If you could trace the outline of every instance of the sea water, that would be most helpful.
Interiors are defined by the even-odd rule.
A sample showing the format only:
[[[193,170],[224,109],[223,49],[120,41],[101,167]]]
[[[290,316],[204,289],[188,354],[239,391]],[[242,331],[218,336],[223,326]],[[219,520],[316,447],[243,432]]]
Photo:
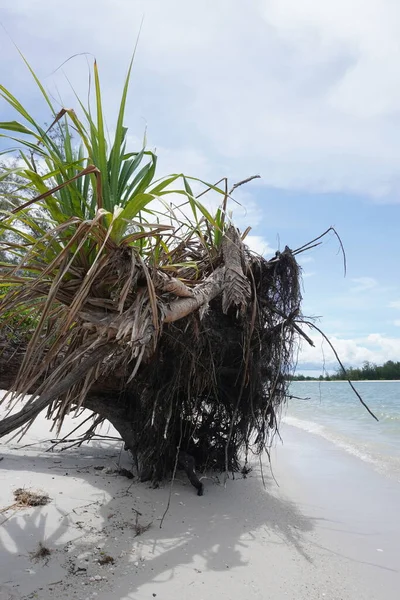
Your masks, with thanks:
[[[326,382],[292,382],[289,393],[295,397],[289,400],[283,412],[283,420],[288,424],[325,438],[361,459],[372,464],[376,469],[399,480],[400,476],[400,381],[362,381],[353,383],[362,398],[379,420],[375,420],[362,405],[347,382],[342,381]]]

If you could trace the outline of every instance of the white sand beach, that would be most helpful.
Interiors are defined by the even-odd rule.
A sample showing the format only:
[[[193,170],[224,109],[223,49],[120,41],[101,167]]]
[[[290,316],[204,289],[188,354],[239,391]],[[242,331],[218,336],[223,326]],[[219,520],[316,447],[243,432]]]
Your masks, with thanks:
[[[116,441],[97,441],[80,448],[49,452],[49,423],[41,417],[21,442],[7,441],[0,446],[0,510],[14,503],[13,491],[21,486],[47,492],[52,500],[48,505],[25,509],[11,509],[0,514],[0,600],[40,599],[157,600],[239,600],[273,598],[277,600],[398,600],[400,585],[400,521],[397,516],[400,503],[400,484],[373,471],[371,467],[327,441],[284,424],[282,432],[285,443],[274,450],[272,458],[277,486],[264,460],[265,489],[257,460],[246,480],[240,475],[223,486],[217,479],[205,479],[205,495],[199,498],[183,473],[179,473],[172,490],[170,507],[160,530],[160,521],[168,502],[169,484],[156,490],[113,473],[118,464],[130,468],[130,458]],[[41,542],[50,552],[49,557],[35,561],[31,556]],[[152,527],[136,537],[135,525],[138,512],[138,524]],[[107,555],[113,558],[113,563],[99,564]]]

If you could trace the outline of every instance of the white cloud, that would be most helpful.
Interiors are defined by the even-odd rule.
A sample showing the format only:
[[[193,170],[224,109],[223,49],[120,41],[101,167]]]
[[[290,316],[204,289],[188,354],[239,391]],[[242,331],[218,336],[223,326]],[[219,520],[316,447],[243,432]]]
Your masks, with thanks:
[[[394,322],[394,324],[395,326],[400,327],[400,319],[396,319]]]
[[[228,206],[228,210],[231,210],[236,224],[239,228],[243,230],[248,226],[254,228],[263,223],[263,211],[262,206],[255,201],[250,190],[251,190],[252,183],[247,186],[241,187],[234,191],[233,195],[234,201],[230,199]]]
[[[389,337],[376,333],[363,338],[344,339],[333,336],[329,338],[336,350],[342,362],[346,365],[356,367],[362,365],[364,361],[370,361],[378,364],[382,364],[389,360],[396,360],[400,354],[400,338]],[[309,367],[316,368],[322,365],[325,360],[325,368],[331,370],[336,368],[338,364],[332,351],[327,342],[317,335],[311,336],[315,344],[314,348],[302,342],[301,351],[299,355],[299,368]]]
[[[351,292],[356,293],[358,293],[373,289],[377,287],[378,286],[378,282],[374,278],[370,277],[361,277],[359,278],[353,278],[351,281],[355,283],[356,285],[351,288]]]
[[[161,177],[175,173],[184,173],[187,177],[194,176],[205,183],[189,180],[194,194],[196,195],[205,190],[207,185],[218,185],[219,189],[223,190],[224,182],[218,182],[218,174],[215,167],[203,153],[192,147],[180,149],[161,147],[157,148],[159,175]],[[235,224],[242,232],[249,226],[253,229],[261,223],[263,211],[253,198],[251,191],[251,184],[236,189],[228,201],[227,208],[228,217],[232,217]],[[251,233],[246,238],[245,243],[255,252],[266,257],[276,252],[262,236]],[[217,209],[222,204],[224,196],[220,193],[210,190],[199,199],[214,216]],[[173,195],[168,197],[168,201],[181,205],[184,200],[181,196]],[[187,205],[181,209],[186,216],[191,217],[192,209]],[[132,136],[131,140],[132,146],[137,147],[140,141]],[[228,184],[228,189],[232,187],[234,180],[230,180]],[[176,187],[182,187],[181,180]],[[160,205],[157,210],[162,210]]]
[[[195,176],[210,183],[215,183],[214,179],[216,175],[213,171],[212,166],[203,152],[193,147],[185,147],[177,149],[164,147],[160,147],[155,149],[158,157],[159,169],[159,175],[162,176],[174,173],[183,173],[188,176]]]
[[[400,300],[396,300],[398,301],[393,301],[389,303],[389,307],[393,308],[398,309],[400,310]]]
[[[391,0],[339,0],[330,3],[319,0],[262,0],[189,3],[183,0],[116,0],[113,12],[106,0],[70,1],[60,20],[58,3],[48,0],[35,3],[34,11],[30,0],[16,0],[4,9],[2,19],[13,37],[42,74],[47,75],[73,52],[91,51],[98,57],[105,91],[105,104],[110,107],[119,93],[118,77],[123,74],[143,14],[145,18],[134,70],[132,92],[128,108],[131,122],[141,130],[146,120],[151,131],[157,131],[156,145],[193,149],[193,166],[202,169],[201,153],[211,156],[216,169],[223,175],[260,173],[267,184],[290,189],[355,192],[400,201],[400,138],[397,133],[400,123],[400,4]],[[21,63],[9,61],[17,58],[9,48],[7,80],[27,90]],[[85,89],[87,78],[85,60],[79,58],[65,67],[80,89]]]
[[[399,55],[400,47],[398,38],[399,14],[399,6],[389,0],[337,0],[333,3],[323,2],[316,0],[266,0],[264,14],[266,21],[274,25],[290,44],[302,51],[303,62],[307,60],[312,65],[338,56],[339,46],[353,59],[331,91],[329,98],[331,105],[353,116],[375,116],[390,111],[397,110],[400,103],[400,77],[394,58]],[[314,50],[319,50],[318,57],[314,56]]]
[[[316,275],[316,272],[303,272],[302,277],[304,278],[308,278],[312,277]]]
[[[266,239],[264,237],[257,235],[253,235],[249,234],[245,239],[245,244],[247,244],[251,250],[263,256],[268,256],[274,253],[274,250],[270,246]]]

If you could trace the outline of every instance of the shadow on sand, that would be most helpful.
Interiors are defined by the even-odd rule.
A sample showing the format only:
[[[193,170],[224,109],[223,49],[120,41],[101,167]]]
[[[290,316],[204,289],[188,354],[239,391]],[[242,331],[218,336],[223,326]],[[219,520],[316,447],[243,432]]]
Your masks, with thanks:
[[[260,547],[270,544],[292,546],[302,559],[311,562],[303,543],[304,534],[314,528],[313,520],[302,514],[293,503],[280,497],[275,483],[265,475],[265,490],[257,466],[245,479],[241,476],[227,482],[227,486],[219,485],[215,478],[205,479],[205,495],[200,499],[181,473],[172,487],[171,505],[160,530],[160,520],[167,505],[170,487],[153,489],[120,476],[94,468],[104,465],[114,467],[119,459],[127,463],[129,457],[114,443],[102,442],[64,452],[45,453],[44,448],[7,450],[0,464],[5,485],[12,489],[19,487],[25,482],[33,487],[44,487],[54,501],[47,506],[0,514],[0,557],[1,573],[0,600],[61,597],[74,598],[84,598],[89,595],[81,594],[87,579],[92,587],[97,585],[98,598],[108,598],[111,590],[113,599],[136,598],[138,590],[150,583],[159,598],[162,584],[174,577],[175,568],[185,566],[192,570],[194,578],[207,571],[220,572],[248,565],[248,548],[256,539]],[[48,567],[42,563],[33,565],[30,555],[40,541],[52,550]],[[142,525],[152,522],[151,528],[135,538],[136,510]],[[102,567],[98,564],[100,554],[115,557],[115,564]]]

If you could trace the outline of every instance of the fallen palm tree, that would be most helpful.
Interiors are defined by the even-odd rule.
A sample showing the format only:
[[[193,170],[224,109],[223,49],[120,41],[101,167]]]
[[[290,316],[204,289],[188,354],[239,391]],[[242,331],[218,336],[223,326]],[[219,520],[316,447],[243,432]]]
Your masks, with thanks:
[[[20,153],[20,199],[14,191],[0,222],[3,260],[0,269],[3,354],[0,386],[11,390],[5,400],[20,409],[0,421],[0,437],[27,428],[42,410],[59,430],[66,415],[88,407],[96,414],[87,425],[87,438],[105,418],[115,426],[135,458],[141,477],[157,481],[176,469],[178,458],[190,454],[199,467],[236,471],[242,451],[259,454],[268,448],[278,423],[277,414],[287,395],[288,376],[294,366],[294,354],[300,337],[313,344],[301,328],[300,270],[295,257],[313,244],[292,251],[288,248],[268,260],[250,251],[245,244],[246,231],[241,235],[229,218],[227,206],[232,193],[225,187],[210,186],[178,174],[155,181],[156,156],[148,151],[128,152],[123,122],[129,78],[125,82],[113,144],[106,143],[99,78],[96,63],[94,69],[96,116],[80,102],[81,118],[70,108],[56,112],[47,93],[34,75],[52,116],[52,126],[45,131],[9,91],[0,86],[1,95],[23,120],[0,124]],[[221,197],[220,207],[212,213],[199,198],[210,190]],[[16,331],[27,332],[17,344]],[[196,195],[192,189],[193,182],[203,190]]]

